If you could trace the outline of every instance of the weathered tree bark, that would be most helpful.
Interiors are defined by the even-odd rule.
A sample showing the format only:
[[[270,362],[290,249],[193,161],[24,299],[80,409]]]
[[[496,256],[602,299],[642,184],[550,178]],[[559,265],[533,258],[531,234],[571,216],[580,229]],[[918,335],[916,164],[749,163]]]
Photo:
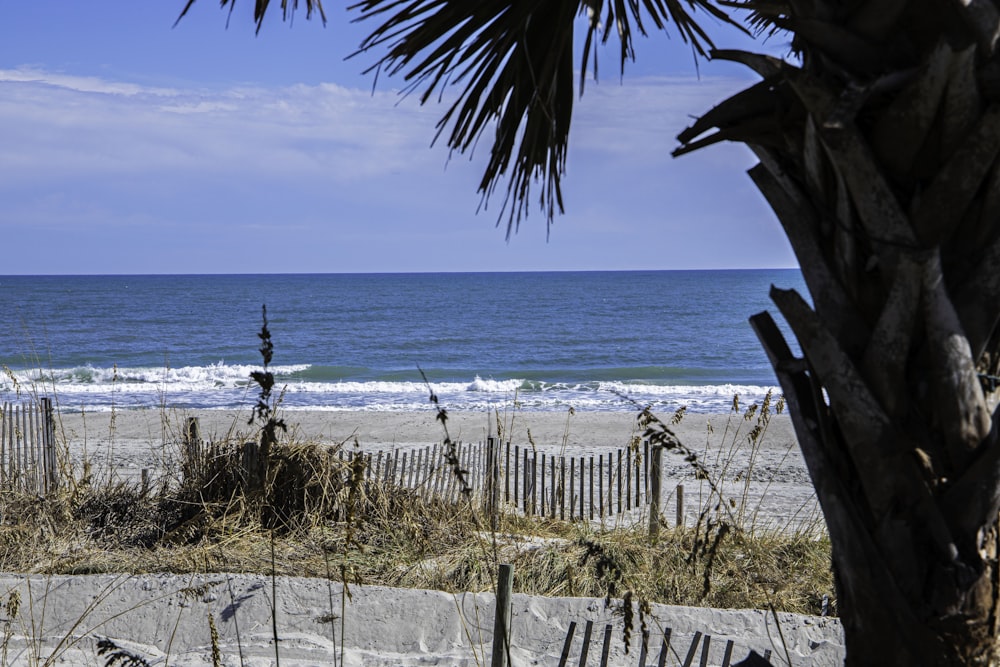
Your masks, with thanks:
[[[789,0],[755,7],[793,35],[801,66],[742,52],[715,52],[713,57],[743,62],[764,81],[718,105],[680,135],[680,154],[724,139],[745,142],[761,161],[749,174],[775,211],[797,256],[814,305],[794,292],[772,289],[772,299],[799,341],[804,358],[795,358],[767,312],[750,318],[781,383],[830,533],[839,611],[844,624],[848,665],[997,665],[998,609],[998,511],[1000,507],[1000,445],[997,441],[993,375],[1000,364],[997,325],[1000,314],[1000,62],[996,54],[1000,13],[992,0],[871,0],[853,3]]]

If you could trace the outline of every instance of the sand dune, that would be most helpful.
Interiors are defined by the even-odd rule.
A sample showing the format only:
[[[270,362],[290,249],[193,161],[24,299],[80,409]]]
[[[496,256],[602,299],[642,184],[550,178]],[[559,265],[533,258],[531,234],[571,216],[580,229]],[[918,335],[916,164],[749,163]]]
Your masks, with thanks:
[[[57,664],[102,665],[96,649],[99,638],[109,638],[121,647],[145,658],[150,664],[198,667],[212,664],[209,615],[217,627],[223,665],[272,665],[275,661],[272,621],[272,582],[264,576],[214,574],[202,576],[154,575],[130,576],[0,576],[0,592],[5,600],[14,589],[22,595],[18,617],[5,621],[7,665],[39,664],[50,657]],[[277,578],[275,592],[280,661],[284,665],[400,666],[489,664],[493,633],[494,595],[488,593],[453,595],[435,591],[353,586],[346,600],[339,584],[316,579]],[[721,665],[727,640],[733,641],[733,662],[754,651],[772,650],[774,665],[784,664],[786,651],[795,666],[842,664],[841,628],[837,620],[779,614],[780,637],[775,619],[763,611],[734,611],[653,605],[647,664],[656,664],[665,630],[670,628],[672,651],[666,664],[676,665],[686,657],[696,631],[711,636],[708,665]],[[605,625],[612,625],[609,665],[639,665],[642,632],[636,627],[626,655],[621,610],[596,599],[513,596],[511,624],[512,664],[517,665],[557,665],[571,621],[577,624],[568,664],[578,665],[586,622],[594,622],[587,665],[599,665]],[[700,664],[701,640],[694,664]]]

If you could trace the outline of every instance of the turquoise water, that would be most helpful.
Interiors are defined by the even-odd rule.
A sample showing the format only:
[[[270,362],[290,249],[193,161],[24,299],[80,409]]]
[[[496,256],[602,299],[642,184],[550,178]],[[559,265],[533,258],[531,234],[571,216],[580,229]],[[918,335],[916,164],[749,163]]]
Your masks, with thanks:
[[[404,410],[426,408],[428,392],[417,369],[423,369],[444,405],[451,409],[480,409],[517,400],[525,410],[632,410],[622,394],[664,410],[687,404],[693,411],[726,408],[735,393],[752,400],[777,383],[747,321],[749,315],[771,307],[766,294],[771,284],[805,290],[798,270],[738,270],[728,271],[150,276],[0,276],[0,360],[15,376],[0,375],[0,400],[32,387],[56,394],[61,409],[105,410],[133,406],[225,408],[252,404],[247,377],[261,364],[258,348],[262,305],[266,303],[275,350],[272,368],[285,392],[285,409]]]

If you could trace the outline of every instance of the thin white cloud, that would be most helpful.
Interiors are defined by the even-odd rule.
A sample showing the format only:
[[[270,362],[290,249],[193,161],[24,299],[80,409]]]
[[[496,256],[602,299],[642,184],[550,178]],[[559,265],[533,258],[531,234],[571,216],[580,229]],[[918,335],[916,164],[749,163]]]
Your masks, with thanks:
[[[20,128],[0,156],[0,170],[17,170],[13,177],[30,178],[34,170],[49,176],[81,170],[143,172],[178,169],[276,172],[295,177],[321,168],[328,178],[354,179],[388,173],[417,172],[445,162],[445,150],[428,151],[443,105],[418,106],[413,99],[401,99],[396,93],[363,91],[330,84],[259,88],[242,86],[216,90],[164,88],[28,69],[0,70],[0,120],[7,128]],[[675,137],[695,113],[703,112],[742,84],[733,80],[696,80],[677,78],[630,80],[625,85],[591,84],[578,104],[571,141],[575,151],[642,162],[664,158],[676,144]]]
[[[134,83],[110,81],[96,77],[90,77],[71,75],[34,68],[24,67],[15,69],[0,69],[0,82],[25,83],[37,83],[66,89],[78,92],[128,96],[143,95],[151,95],[170,96],[179,93],[176,89],[142,86]]]
[[[433,125],[424,110],[397,106],[396,96],[385,93],[371,94],[331,85],[286,87],[273,89],[243,87],[223,90],[184,90],[156,88],[84,77],[68,77],[36,71],[5,70],[0,75],[0,120],[7,128],[19,128],[0,156],[0,171],[14,170],[16,179],[102,172],[155,172],[175,169],[237,172],[281,173],[293,178],[321,167],[331,176],[349,180],[407,168],[423,160],[414,160],[413,151],[427,148]]]

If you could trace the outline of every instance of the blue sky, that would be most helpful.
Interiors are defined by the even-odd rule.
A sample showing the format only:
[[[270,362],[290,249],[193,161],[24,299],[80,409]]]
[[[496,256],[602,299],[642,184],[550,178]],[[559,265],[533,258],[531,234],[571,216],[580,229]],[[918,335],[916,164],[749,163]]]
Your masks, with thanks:
[[[36,0],[4,4],[0,32],[0,239],[0,274],[458,271],[795,267],[795,260],[776,220],[744,172],[755,162],[744,146],[722,145],[679,159],[670,158],[677,133],[697,115],[755,80],[752,74],[725,63],[695,63],[676,33],[655,33],[637,44],[638,58],[620,81],[613,47],[601,56],[601,81],[589,83],[575,110],[564,190],[567,207],[546,236],[545,218],[535,208],[510,242],[496,225],[500,198],[482,212],[477,188],[487,147],[470,156],[449,156],[445,145],[430,146],[442,107],[399,96],[400,81],[362,74],[376,54],[345,60],[372,26],[352,24],[343,4],[327,3],[328,25],[296,13],[291,25],[281,22],[278,2],[260,34],[254,35],[252,0],[239,1],[229,22],[215,0],[200,0],[175,28],[184,0],[75,2]],[[782,43],[761,45],[709,21],[716,44],[782,53]]]

